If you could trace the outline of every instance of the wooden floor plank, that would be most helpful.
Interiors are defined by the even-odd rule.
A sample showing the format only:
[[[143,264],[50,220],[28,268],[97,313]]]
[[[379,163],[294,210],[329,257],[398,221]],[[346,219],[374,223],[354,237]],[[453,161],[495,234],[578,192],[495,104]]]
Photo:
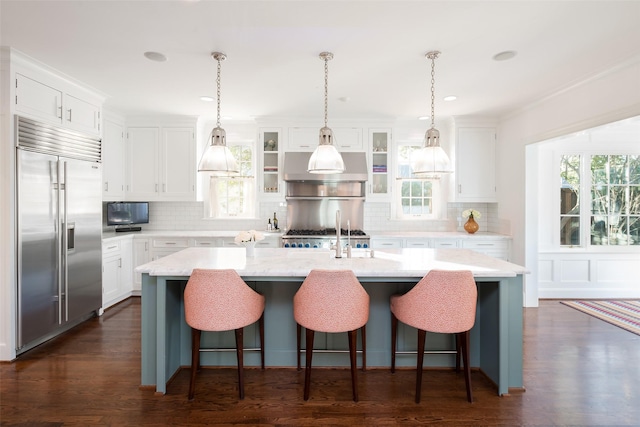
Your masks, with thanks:
[[[131,298],[107,311],[101,318],[93,319],[21,356],[16,362],[0,364],[0,425],[67,426],[178,425],[353,426],[426,424],[460,426],[551,425],[638,425],[640,418],[638,399],[640,395],[640,337],[552,301],[542,301],[539,308],[524,309],[524,376],[525,392],[499,398],[494,387],[480,372],[472,372],[474,404],[467,403],[463,375],[447,370],[425,370],[421,404],[413,402],[415,371],[402,369],[393,374],[383,368],[358,372],[360,401],[355,404],[351,399],[349,369],[313,369],[310,401],[302,400],[304,374],[293,369],[246,369],[245,400],[238,401],[236,372],[234,368],[203,369],[197,379],[195,400],[190,402],[186,399],[190,372],[183,369],[168,387],[168,393],[162,397],[140,387],[140,298]]]

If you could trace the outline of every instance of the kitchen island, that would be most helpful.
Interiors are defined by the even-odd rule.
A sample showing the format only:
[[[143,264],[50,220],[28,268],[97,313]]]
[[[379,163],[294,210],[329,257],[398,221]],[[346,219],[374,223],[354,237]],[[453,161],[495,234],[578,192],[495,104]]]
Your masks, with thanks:
[[[522,305],[525,268],[466,249],[420,249],[354,250],[352,258],[335,258],[333,251],[314,249],[258,248],[254,257],[246,257],[244,248],[189,248],[140,266],[135,270],[142,274],[142,325],[141,386],[154,387],[157,393],[165,394],[167,383],[180,367],[190,365],[190,330],[184,319],[183,294],[184,286],[194,268],[234,268],[249,285],[265,295],[265,347],[267,367],[296,366],[296,330],[292,306],[293,296],[311,269],[352,269],[371,297],[369,321],[367,325],[367,367],[388,367],[390,363],[390,329],[389,296],[409,289],[432,269],[457,270],[464,269],[471,270],[478,285],[478,306],[475,325],[471,332],[471,367],[480,369],[494,382],[500,395],[508,394],[510,389],[522,389]],[[316,340],[315,347],[329,351],[314,355],[314,366],[348,366],[348,357],[330,351],[347,349],[340,334],[325,334]],[[452,335],[428,334],[427,345],[434,353],[425,357],[425,365],[446,367],[454,364]],[[207,352],[202,355],[202,365],[235,365],[235,355],[223,352]],[[216,333],[203,338],[203,346],[233,348],[232,334]],[[406,327],[399,331],[398,349],[408,353],[415,348],[415,329]],[[257,346],[257,337],[250,327],[245,332],[245,346]],[[415,355],[398,359],[398,366],[415,366]],[[246,352],[245,365],[259,365],[258,355]]]

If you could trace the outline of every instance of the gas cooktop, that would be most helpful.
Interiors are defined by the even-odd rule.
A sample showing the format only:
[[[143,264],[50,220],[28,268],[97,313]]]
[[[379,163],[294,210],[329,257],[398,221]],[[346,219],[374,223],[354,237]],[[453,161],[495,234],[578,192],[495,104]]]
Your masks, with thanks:
[[[319,230],[315,229],[292,229],[287,231],[284,237],[288,236],[299,237],[321,237],[326,236],[332,238],[336,236],[336,228],[328,228]],[[349,233],[352,236],[367,237],[366,233],[361,230],[350,230],[350,232],[347,229],[341,229],[341,235],[346,237]]]

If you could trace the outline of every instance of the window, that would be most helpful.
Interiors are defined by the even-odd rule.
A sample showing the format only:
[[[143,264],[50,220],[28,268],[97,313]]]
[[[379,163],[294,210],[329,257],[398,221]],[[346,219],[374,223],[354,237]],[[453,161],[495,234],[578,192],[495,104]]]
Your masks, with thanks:
[[[563,155],[561,158],[561,167],[560,206],[560,245],[565,246],[580,246],[580,205],[579,201],[580,189],[580,183],[581,155]]]
[[[560,193],[560,246],[623,246],[640,245],[640,155],[598,154],[596,155],[562,155],[560,162],[560,174],[561,178]]]
[[[209,190],[207,194],[208,198],[205,201],[205,205],[208,209],[205,215],[210,218],[251,218],[255,216],[255,179],[253,175],[253,147],[248,145],[230,145],[229,148],[238,162],[240,174],[234,177],[221,177],[211,176],[209,179]]]
[[[412,153],[416,150],[421,148],[421,146],[399,144],[397,151],[396,197],[395,201],[396,205],[396,217],[403,219],[429,219],[437,217],[438,206],[436,202],[439,189],[439,181],[436,179],[412,178],[411,172],[410,159]]]

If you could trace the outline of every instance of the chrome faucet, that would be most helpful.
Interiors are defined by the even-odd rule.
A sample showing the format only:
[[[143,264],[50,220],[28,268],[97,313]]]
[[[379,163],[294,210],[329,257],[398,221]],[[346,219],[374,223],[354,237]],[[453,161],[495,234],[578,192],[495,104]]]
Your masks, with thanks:
[[[346,246],[347,258],[351,258],[352,256],[352,254],[350,242],[350,220],[347,220],[347,244]]]
[[[335,254],[335,258],[342,258],[342,249],[340,241],[341,233],[341,227],[340,229],[341,221],[341,215],[340,210],[336,210],[336,239]]]

